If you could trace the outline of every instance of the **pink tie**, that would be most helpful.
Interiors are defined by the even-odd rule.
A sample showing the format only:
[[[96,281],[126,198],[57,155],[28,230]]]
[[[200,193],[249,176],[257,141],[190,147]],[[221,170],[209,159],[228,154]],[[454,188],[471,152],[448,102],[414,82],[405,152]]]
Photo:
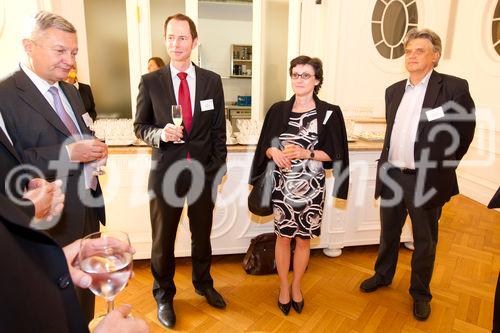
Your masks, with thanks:
[[[53,86],[49,88],[49,92],[53,97],[54,104],[56,112],[61,120],[72,136],[80,138],[81,136],[75,124],[66,111],[63,105],[57,88]]]
[[[49,92],[53,97],[54,104],[56,112],[63,123],[73,137],[81,139],[80,133],[77,128],[75,124],[66,111],[63,105],[57,88],[53,86],[49,88]],[[97,186],[97,177],[92,174],[94,169],[92,166],[85,164],[84,166],[84,170],[86,182],[91,189],[96,190]]]
[[[192,110],[190,94],[188,83],[186,79],[187,73],[183,72],[179,72],[177,75],[181,80],[178,93],[178,97],[179,103],[182,107],[182,116],[185,129],[189,135],[192,125]]]

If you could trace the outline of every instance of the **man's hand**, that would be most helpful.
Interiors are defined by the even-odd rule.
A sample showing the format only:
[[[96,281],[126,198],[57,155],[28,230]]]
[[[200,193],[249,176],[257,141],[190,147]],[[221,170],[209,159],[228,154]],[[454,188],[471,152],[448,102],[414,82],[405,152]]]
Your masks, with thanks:
[[[91,276],[82,271],[79,267],[78,262],[78,254],[80,249],[81,239],[79,239],[68,245],[63,248],[71,278],[72,278],[73,284],[81,288],[88,288],[92,281]]]
[[[130,314],[132,306],[124,304],[122,305],[105,316],[104,318],[94,330],[93,333],[145,333],[149,332],[149,328],[144,320],[138,318],[126,317]]]
[[[35,209],[35,217],[39,219],[45,219],[49,221],[51,220],[53,216],[60,214],[64,205],[64,195],[61,190],[62,181],[58,180],[51,183],[39,178],[35,178],[30,181],[28,185],[28,191],[24,193],[23,198],[28,199],[33,202]]]
[[[161,136],[161,140],[165,142],[167,142],[172,141],[170,142],[180,141],[183,137],[183,127],[181,126],[175,126],[174,124],[168,123],[164,128],[162,133]]]
[[[108,149],[107,145],[103,142],[99,140],[95,139],[88,139],[86,140],[81,140],[68,145],[67,147],[70,158],[70,160],[85,163],[101,159],[107,158],[108,154]]]

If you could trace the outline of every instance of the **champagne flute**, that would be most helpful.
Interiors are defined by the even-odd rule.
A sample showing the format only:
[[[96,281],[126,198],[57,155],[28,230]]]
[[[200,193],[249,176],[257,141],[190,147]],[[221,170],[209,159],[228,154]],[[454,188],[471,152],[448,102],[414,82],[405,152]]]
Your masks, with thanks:
[[[171,108],[171,112],[174,125],[178,127],[181,126],[182,122],[182,106],[180,105],[172,105]],[[184,143],[184,141],[180,139],[173,143],[179,144],[180,143]]]
[[[96,295],[105,298],[107,305],[107,313],[111,312],[114,308],[114,298],[126,285],[132,273],[133,259],[132,248],[127,233],[118,231],[103,231],[90,234],[83,238],[80,245],[79,258],[80,269],[92,277],[92,282],[89,288]],[[104,317],[103,315],[93,319],[89,325],[91,329],[95,328]]]

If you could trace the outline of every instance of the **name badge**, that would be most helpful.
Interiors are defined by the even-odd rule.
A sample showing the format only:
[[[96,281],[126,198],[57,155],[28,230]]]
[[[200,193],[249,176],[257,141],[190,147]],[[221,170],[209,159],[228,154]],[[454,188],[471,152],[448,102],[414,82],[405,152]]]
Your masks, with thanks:
[[[329,119],[333,112],[332,110],[327,110],[326,113],[325,118],[322,124],[325,125]]]
[[[86,113],[82,115],[82,117],[86,126],[90,129],[92,129],[94,124],[92,119],[88,113]]]
[[[429,122],[444,117],[444,112],[442,107],[440,105],[440,107],[426,111],[426,115],[427,119]]]
[[[215,109],[214,108],[214,106],[213,99],[207,99],[209,100],[204,100],[200,101],[201,111],[206,111]]]

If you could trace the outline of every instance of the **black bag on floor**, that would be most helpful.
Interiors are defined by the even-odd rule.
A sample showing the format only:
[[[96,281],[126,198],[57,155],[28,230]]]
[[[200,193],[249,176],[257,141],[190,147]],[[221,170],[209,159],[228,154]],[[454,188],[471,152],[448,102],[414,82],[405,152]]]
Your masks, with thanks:
[[[255,275],[263,275],[276,273],[275,251],[276,235],[275,233],[265,233],[251,239],[251,243],[243,260],[242,265],[244,269],[248,274]],[[293,254],[295,246],[294,240],[292,240],[291,248],[290,267],[291,271],[293,268]]]
[[[244,269],[248,274],[257,275],[271,274],[276,273],[275,254],[276,233],[266,233],[261,235],[257,236],[252,239],[248,250],[243,260],[242,265]]]

